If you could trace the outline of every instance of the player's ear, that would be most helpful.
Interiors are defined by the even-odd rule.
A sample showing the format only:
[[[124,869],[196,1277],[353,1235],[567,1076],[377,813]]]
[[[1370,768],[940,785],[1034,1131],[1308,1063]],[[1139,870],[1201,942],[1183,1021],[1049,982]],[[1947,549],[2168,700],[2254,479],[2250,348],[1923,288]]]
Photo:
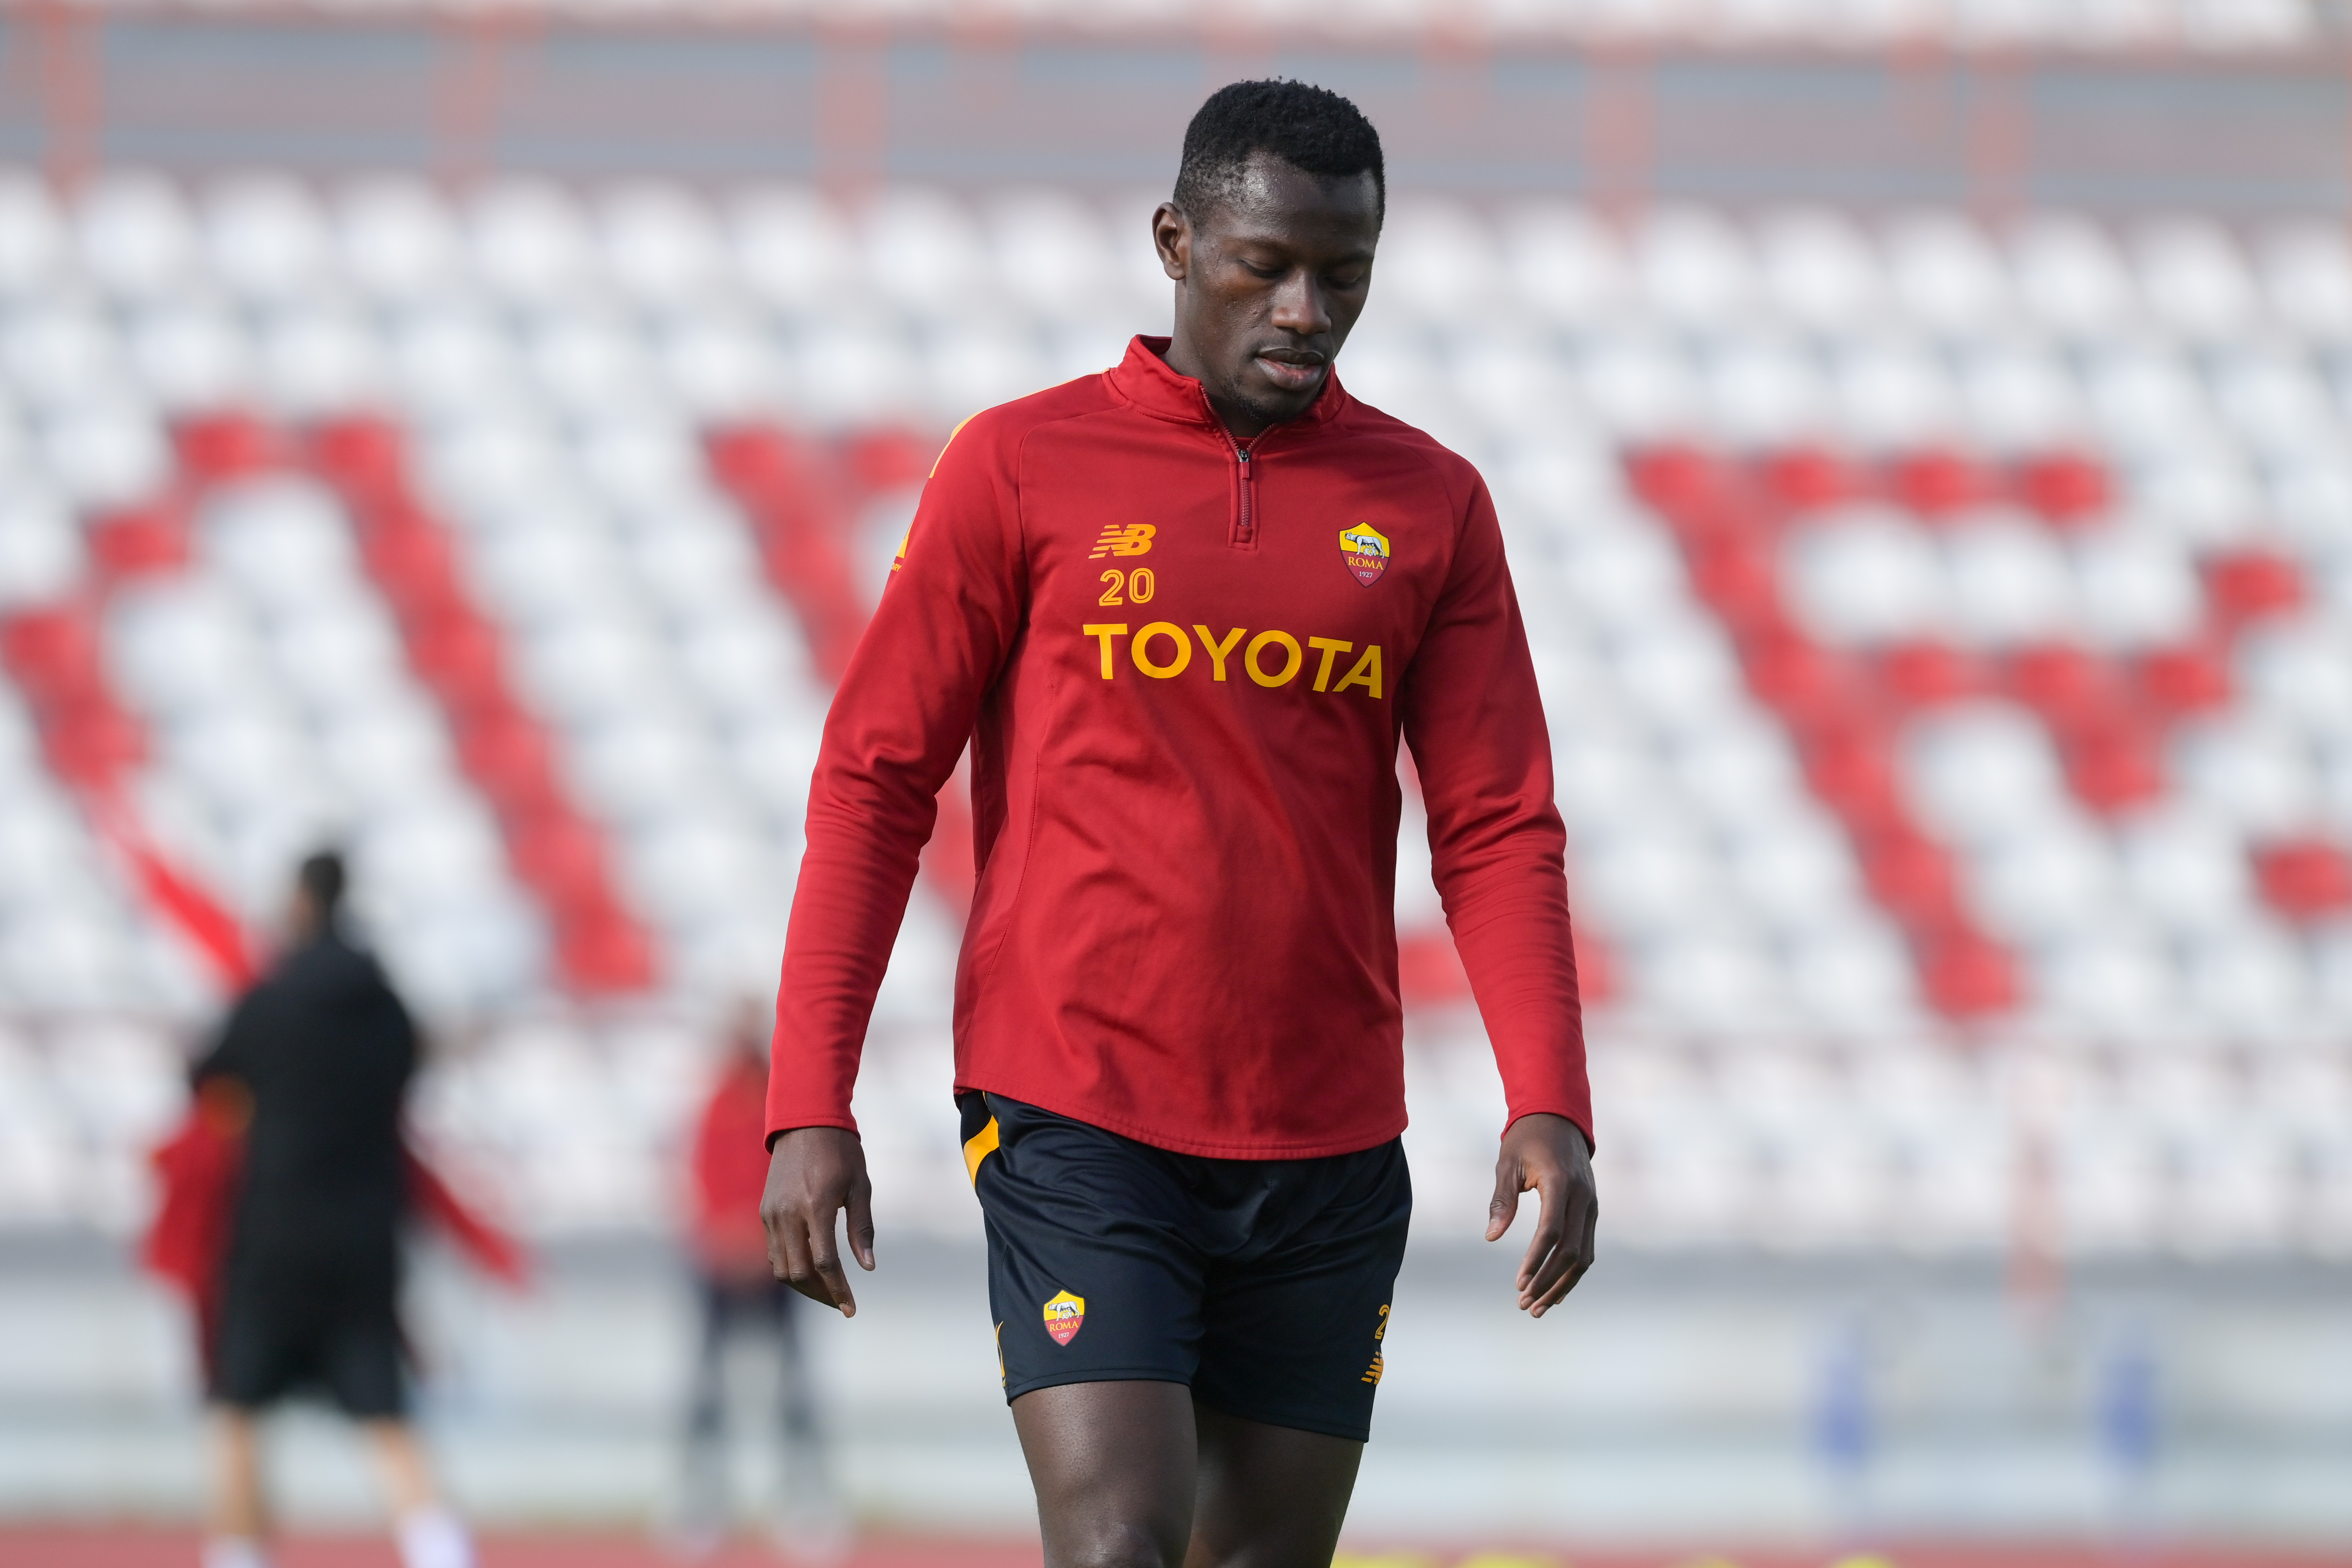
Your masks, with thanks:
[[[1153,238],[1165,275],[1172,280],[1183,280],[1188,273],[1192,228],[1188,217],[1173,202],[1160,204],[1153,215],[1152,226]]]

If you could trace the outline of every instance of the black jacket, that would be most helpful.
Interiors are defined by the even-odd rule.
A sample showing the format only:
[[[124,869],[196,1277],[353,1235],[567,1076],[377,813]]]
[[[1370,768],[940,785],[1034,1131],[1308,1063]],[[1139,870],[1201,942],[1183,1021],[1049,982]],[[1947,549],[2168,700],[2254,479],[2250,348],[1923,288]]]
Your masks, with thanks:
[[[374,960],[331,932],[292,952],[235,1006],[218,1043],[194,1070],[196,1080],[224,1075],[247,1089],[253,1108],[230,1258],[244,1264],[346,1261],[361,1265],[390,1262],[406,1195],[401,1126],[403,1101],[418,1057],[413,1021]]]

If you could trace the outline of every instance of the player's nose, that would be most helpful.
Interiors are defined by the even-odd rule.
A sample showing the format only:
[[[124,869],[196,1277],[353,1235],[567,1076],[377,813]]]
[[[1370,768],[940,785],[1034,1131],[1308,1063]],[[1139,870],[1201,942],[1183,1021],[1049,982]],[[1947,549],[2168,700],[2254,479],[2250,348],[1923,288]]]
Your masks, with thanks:
[[[1332,329],[1332,320],[1324,289],[1313,272],[1303,268],[1295,269],[1284,278],[1274,291],[1272,324],[1288,333],[1307,337],[1328,333]]]

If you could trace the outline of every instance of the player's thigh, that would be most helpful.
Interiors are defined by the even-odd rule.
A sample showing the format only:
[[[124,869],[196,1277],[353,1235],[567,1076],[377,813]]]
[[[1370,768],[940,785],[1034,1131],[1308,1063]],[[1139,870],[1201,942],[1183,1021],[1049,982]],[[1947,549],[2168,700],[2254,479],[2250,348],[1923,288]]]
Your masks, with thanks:
[[[1202,1355],[1191,1385],[1199,1403],[1241,1420],[1360,1443],[1368,1438],[1376,1391],[1384,1373],[1385,1333],[1409,1228],[1412,1193],[1401,1150],[1393,1145],[1327,1163],[1301,1175],[1299,1191],[1284,1195],[1308,1205],[1307,1219],[1255,1257],[1220,1264],[1211,1270],[1203,1293]]]
[[[1183,1562],[1194,1511],[1198,1457],[1194,1409],[1189,1390],[1181,1383],[1123,1380],[1052,1384],[1017,1396],[1011,1406],[1037,1499],[1046,1568],[1177,1568]]]
[[[1197,1404],[1198,1462],[1195,1510],[1185,1568],[1327,1568],[1332,1559],[1356,1479],[1363,1445],[1349,1439],[1249,1420]]]

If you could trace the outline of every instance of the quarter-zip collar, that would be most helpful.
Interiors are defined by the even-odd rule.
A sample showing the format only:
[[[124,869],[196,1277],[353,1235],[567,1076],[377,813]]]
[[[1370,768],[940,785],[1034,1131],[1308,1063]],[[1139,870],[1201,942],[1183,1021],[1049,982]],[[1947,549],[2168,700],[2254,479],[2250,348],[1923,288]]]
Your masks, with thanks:
[[[1169,422],[1207,427],[1222,444],[1231,438],[1200,381],[1173,370],[1163,357],[1171,341],[1167,337],[1139,335],[1131,340],[1123,361],[1105,374],[1115,395],[1141,412]],[[1333,366],[1322,390],[1307,411],[1295,419],[1270,427],[1250,442],[1253,447],[1279,432],[1324,426],[1344,409],[1349,399]]]

